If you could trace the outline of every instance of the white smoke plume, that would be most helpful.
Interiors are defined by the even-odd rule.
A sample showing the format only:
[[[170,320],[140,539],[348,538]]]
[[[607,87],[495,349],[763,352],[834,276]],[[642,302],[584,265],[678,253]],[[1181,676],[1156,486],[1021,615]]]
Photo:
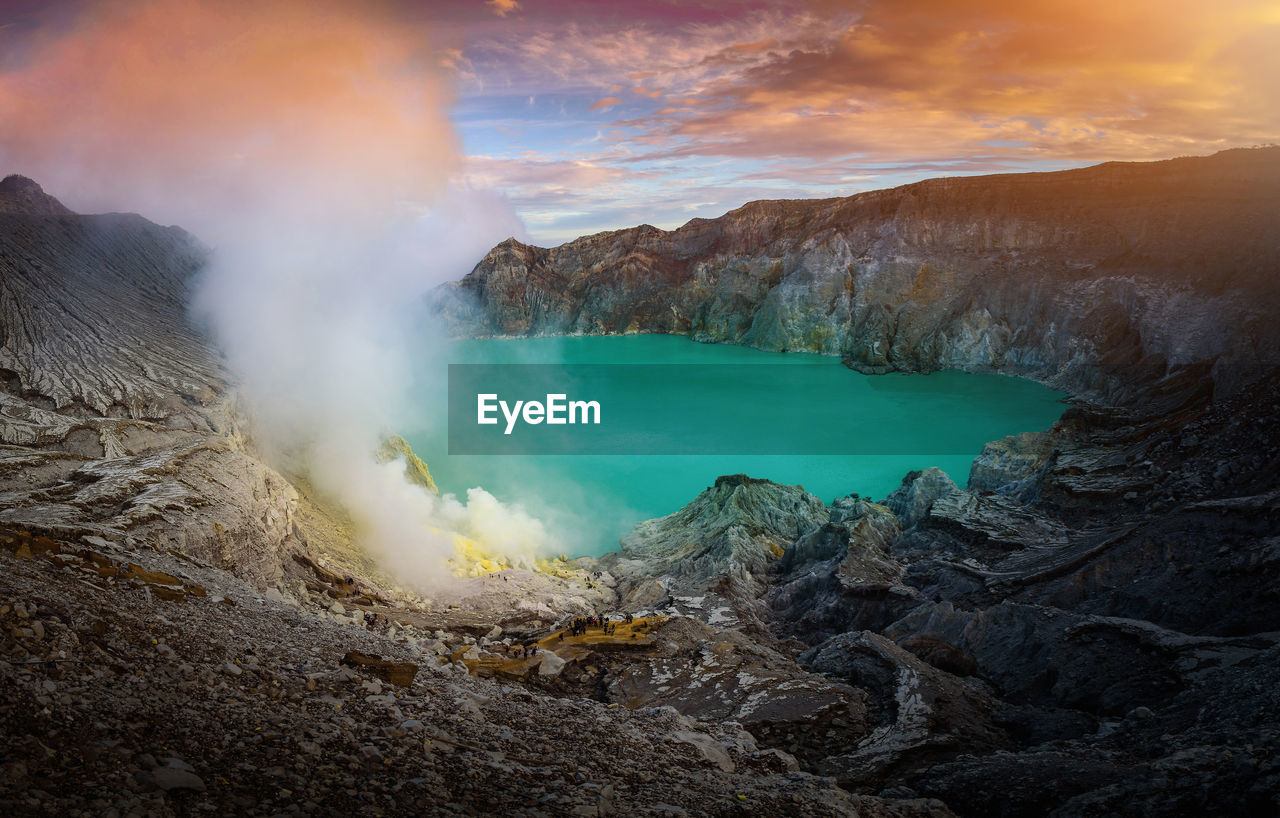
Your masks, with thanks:
[[[540,523],[474,489],[465,503],[451,497],[438,498],[405,481],[401,464],[376,464],[374,454],[384,434],[412,422],[415,407],[406,404],[411,356],[423,352],[413,331],[414,308],[431,286],[462,274],[493,244],[524,229],[500,196],[448,186],[459,155],[448,115],[450,90],[425,30],[396,19],[391,5],[275,0],[154,0],[130,3],[100,2],[45,32],[0,67],[0,163],[35,177],[81,212],[127,208],[189,228],[214,248],[196,303],[242,384],[259,439],[271,453],[306,453],[313,484],[348,508],[371,550],[404,579],[421,587],[441,575],[443,560],[454,553],[456,532],[478,540],[483,549],[529,561],[547,539]]]

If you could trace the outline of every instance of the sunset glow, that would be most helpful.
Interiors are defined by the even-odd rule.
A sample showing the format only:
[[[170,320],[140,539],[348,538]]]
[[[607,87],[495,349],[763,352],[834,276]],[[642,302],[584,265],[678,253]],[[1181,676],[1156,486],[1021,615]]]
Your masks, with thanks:
[[[225,3],[178,0],[152,3],[19,3],[0,20],[0,166],[50,180],[74,207],[133,209],[147,206],[115,183],[119,174],[160,163],[168,175],[226,174],[238,164],[298,160],[282,131],[324,131],[324,156],[349,158],[357,173],[394,179],[408,198],[424,196],[442,173],[507,196],[535,241],[549,245],[585,233],[645,222],[673,228],[693,216],[715,216],[750,199],[841,195],[938,175],[1066,168],[1106,160],[1154,159],[1270,142],[1280,133],[1280,11],[1268,0],[1091,2],[986,0],[961,4],[939,0],[769,3],[631,4],[609,2]],[[457,141],[456,164],[439,146]]]

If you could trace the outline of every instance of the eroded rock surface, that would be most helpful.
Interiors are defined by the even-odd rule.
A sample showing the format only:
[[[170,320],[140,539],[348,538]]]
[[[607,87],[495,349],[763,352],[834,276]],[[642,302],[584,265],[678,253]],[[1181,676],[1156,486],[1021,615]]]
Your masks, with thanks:
[[[599,563],[618,579],[622,606],[636,608],[675,604],[680,611],[696,611],[710,623],[729,626],[758,625],[767,572],[796,539],[829,520],[829,513],[820,500],[797,486],[786,486],[740,474],[720,477],[686,507],[664,518],[642,522],[622,542],[620,552],[604,556]]]

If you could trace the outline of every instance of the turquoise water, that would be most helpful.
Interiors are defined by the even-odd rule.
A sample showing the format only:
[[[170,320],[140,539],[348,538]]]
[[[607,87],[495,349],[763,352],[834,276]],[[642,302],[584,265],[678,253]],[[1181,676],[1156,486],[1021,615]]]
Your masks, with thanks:
[[[849,370],[833,357],[765,352],[737,346],[699,344],[677,336],[640,335],[632,336],[516,339],[479,339],[454,342],[419,364],[414,395],[421,417],[435,419],[405,436],[427,463],[442,491],[461,495],[479,485],[506,502],[518,502],[550,527],[563,551],[573,556],[611,551],[636,522],[676,511],[723,474],[740,473],[803,486],[826,502],[854,492],[879,501],[898,486],[907,471],[937,465],[963,486],[972,460],[986,442],[1011,434],[1048,428],[1063,412],[1062,394],[1029,381],[1000,376],[946,372],[923,375],[864,376]],[[767,434],[771,443],[794,435],[797,441],[814,428],[847,427],[846,434],[867,444],[844,451],[903,452],[890,454],[596,455],[448,455],[446,384],[447,363],[534,364],[746,364],[788,367],[783,378],[747,367],[727,371],[760,373],[741,383],[672,383],[670,401],[689,401],[689,390],[715,393],[696,396],[720,402],[725,430],[748,441]],[[785,383],[786,389],[761,390],[770,381]],[[611,396],[592,394],[608,407]],[[734,411],[749,402],[752,412]],[[762,428],[761,417],[775,418]],[[617,383],[618,392],[634,384]]]

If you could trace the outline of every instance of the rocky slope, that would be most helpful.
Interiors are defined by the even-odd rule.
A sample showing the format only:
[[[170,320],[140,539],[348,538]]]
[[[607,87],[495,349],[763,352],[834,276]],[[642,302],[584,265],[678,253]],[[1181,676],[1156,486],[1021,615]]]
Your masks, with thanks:
[[[538,695],[499,680],[470,678],[463,662],[427,660],[418,640],[394,639],[259,592],[223,570],[173,555],[66,544],[6,531],[0,534],[0,626],[3,630],[0,683],[4,686],[0,797],[6,815],[374,815],[631,815],[748,814],[949,816],[938,801],[908,800],[893,804],[844,792],[825,779],[796,771],[793,759],[761,748],[735,724],[708,726],[666,707],[612,708],[594,700]],[[352,650],[407,668],[400,676],[350,662]],[[140,560],[146,573],[117,571],[125,560]],[[180,575],[181,596],[156,593]]]
[[[961,489],[937,468],[913,473],[881,504],[849,496],[825,508],[802,490],[738,476],[722,479],[679,513],[640,526],[621,551],[599,561],[617,576],[623,604],[684,618],[684,660],[673,646],[659,660],[602,668],[613,701],[659,701],[687,714],[734,719],[766,745],[796,755],[805,769],[833,776],[848,790],[890,798],[937,797],[960,815],[1263,814],[1280,806],[1278,706],[1280,614],[1276,599],[1278,508],[1275,472],[1280,440],[1259,440],[1272,471],[1242,495],[1241,486],[1178,497],[1098,480],[1089,517],[1064,516],[1053,504],[980,488]],[[1166,480],[1176,485],[1205,485],[1207,463],[1188,458],[1167,465]],[[992,462],[1025,440],[994,444],[975,464],[971,486],[991,477]],[[1017,474],[1000,488],[1045,489],[1055,479],[1052,465],[1030,479]],[[1051,450],[1049,462],[1099,450],[1097,441]],[[752,546],[782,540],[793,523],[808,530],[780,550]],[[1226,443],[1212,469],[1239,467]],[[737,548],[706,549],[735,531]],[[764,654],[791,657],[810,676]],[[1275,389],[1258,398],[1266,408],[1275,405]],[[775,706],[773,721],[752,711]],[[1140,438],[1168,434],[1145,427]]]
[[[18,213],[32,215],[74,215],[72,211],[54,197],[48,194],[34,181],[26,177],[14,174],[0,180],[0,213]]]
[[[433,308],[464,334],[518,335],[650,332],[687,334],[697,339],[839,355],[860,371],[990,370],[1035,377],[1071,392],[1117,398],[1132,394],[1134,384],[1198,362],[1215,362],[1214,381],[1229,390],[1274,362],[1280,324],[1271,308],[1280,296],[1280,209],[1280,147],[1148,163],[1112,163],[1065,172],[940,179],[838,199],[753,202],[714,220],[697,219],[670,233],[649,226],[593,235],[548,250],[508,240],[493,249],[469,275],[439,292]]]
[[[426,601],[375,582],[339,511],[311,502],[306,484],[270,469],[254,450],[216,357],[184,321],[186,293],[202,252],[187,235],[130,216],[75,217],[24,179],[0,188],[0,682],[4,687],[0,805],[7,814],[305,814],[750,815],[1254,815],[1280,812],[1280,547],[1280,374],[1269,357],[1277,315],[1276,150],[1263,150],[1056,174],[933,182],[836,201],[758,204],[669,233],[644,228],[592,237],[548,251],[505,243],[436,304],[460,325],[482,332],[683,331],[698,337],[844,354],[859,369],[991,368],[1050,380],[1071,390],[1076,403],[1052,429],[988,443],[962,487],[935,468],[910,473],[890,497],[823,499],[752,476],[725,475],[682,510],[638,526],[616,554],[466,579]],[[635,615],[615,632],[566,630],[570,616]],[[404,459],[408,477],[430,491],[427,467],[392,440],[379,456]]]
[[[9,176],[0,192],[0,378],[0,523],[54,535],[123,540],[140,547],[175,549],[229,568],[262,583],[281,581],[292,563],[288,556],[298,536],[291,519],[298,499],[293,487],[252,452],[242,432],[218,357],[189,325],[186,313],[192,279],[206,252],[182,229],[159,227],[136,215],[76,216],[29,181]]]
[[[655,815],[749,814],[945,816],[952,813],[936,799],[884,799],[843,790],[743,729],[740,717],[780,744],[790,724],[836,717],[858,691],[797,667],[786,654],[742,640],[736,647],[765,679],[788,681],[792,691],[765,708],[747,698],[684,714],[665,701],[672,688],[646,690],[644,669],[672,670],[698,682],[697,643],[718,633],[706,625],[652,617],[623,646],[600,630],[565,640],[553,626],[567,615],[596,615],[617,605],[616,581],[589,565],[553,561],[539,572],[516,570],[459,581],[430,600],[386,585],[354,541],[344,511],[315,502],[306,481],[277,473],[257,453],[217,355],[187,323],[188,294],[205,252],[188,234],[129,215],[75,216],[29,181],[13,176],[0,185],[0,683],[0,812],[6,815],[373,814]],[[428,469],[394,437],[373,457],[404,462],[406,477],[425,491],[435,490]],[[629,707],[610,706],[607,682],[629,697]],[[727,664],[720,677],[734,690],[740,673]],[[804,734],[831,743],[836,734],[810,727]],[[534,643],[543,647],[535,656],[515,654]]]

